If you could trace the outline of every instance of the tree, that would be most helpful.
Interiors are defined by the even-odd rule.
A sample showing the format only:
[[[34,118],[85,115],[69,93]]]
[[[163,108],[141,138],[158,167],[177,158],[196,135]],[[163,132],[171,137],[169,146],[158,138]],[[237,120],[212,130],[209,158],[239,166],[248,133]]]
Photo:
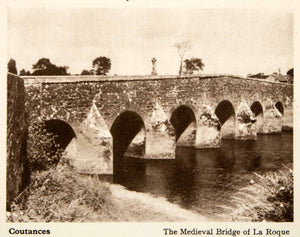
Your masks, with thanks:
[[[90,71],[85,69],[81,72],[81,75],[92,75]]]
[[[111,60],[109,58],[101,56],[102,57],[99,57],[95,59],[94,58],[92,65],[94,69],[95,67],[96,75],[106,75],[109,71],[111,67]]]
[[[193,71],[197,71],[201,70],[202,72],[204,65],[205,67],[204,63],[203,63],[201,58],[190,58],[192,59],[187,59],[184,61],[185,65],[185,70],[186,68],[185,74],[192,74],[195,72]]]
[[[294,76],[294,68],[292,68],[288,70],[287,73],[288,79],[288,83],[289,83],[293,84]]]
[[[187,40],[188,41],[184,41],[177,43],[175,43],[174,47],[178,48],[177,49],[178,54],[180,58],[180,64],[179,75],[183,74],[182,73],[183,63],[183,61],[186,51],[190,49],[192,45],[191,46],[191,41]]]
[[[8,72],[11,73],[18,75],[17,74],[16,61],[15,60],[11,58],[8,63]]]
[[[20,70],[19,75],[19,76],[23,76],[30,75],[30,71],[25,71],[27,70],[24,69]]]
[[[287,75],[291,75],[289,76],[294,77],[294,68],[292,68],[287,71]]]
[[[45,58],[41,58],[43,59],[39,59],[37,63],[32,65],[33,70],[36,70],[31,74],[34,75],[68,75],[67,72],[68,67],[66,66],[56,66],[56,65],[51,63],[49,59]]]

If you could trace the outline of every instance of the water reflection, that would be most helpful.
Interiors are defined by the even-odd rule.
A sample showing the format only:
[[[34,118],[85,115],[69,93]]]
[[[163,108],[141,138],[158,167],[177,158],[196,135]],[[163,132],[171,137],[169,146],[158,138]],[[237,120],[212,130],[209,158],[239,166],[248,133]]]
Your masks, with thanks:
[[[125,186],[129,189],[141,192],[148,192],[156,196],[166,197],[170,201],[178,204],[185,208],[190,209],[206,215],[214,215],[222,212],[222,205],[229,205],[230,199],[239,189],[249,184],[250,179],[253,177],[253,172],[262,173],[282,168],[284,164],[289,164],[293,162],[293,137],[292,133],[283,133],[279,135],[259,135],[256,141],[244,141],[226,140],[222,141],[222,146],[218,149],[198,149],[182,147],[176,147],[176,160],[147,160],[135,159],[128,157],[124,157],[122,171],[114,175],[114,181]]]

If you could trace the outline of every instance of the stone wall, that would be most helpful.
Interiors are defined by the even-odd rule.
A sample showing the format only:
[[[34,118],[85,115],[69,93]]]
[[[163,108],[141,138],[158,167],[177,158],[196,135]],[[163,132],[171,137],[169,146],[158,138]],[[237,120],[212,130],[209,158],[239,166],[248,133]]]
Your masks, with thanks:
[[[9,205],[13,199],[17,196],[24,187],[26,163],[26,143],[27,125],[25,113],[25,92],[23,79],[20,78],[12,74],[8,74],[7,79],[7,193],[7,207],[9,210]]]
[[[179,77],[158,77],[148,78],[105,78],[97,77],[92,80],[88,78],[75,78],[61,77],[59,82],[58,78],[44,77],[40,85],[41,88],[29,86],[27,90],[31,97],[38,101],[42,98],[41,103],[41,114],[48,118],[60,118],[72,124],[81,123],[86,117],[92,106],[93,99],[97,107],[110,128],[114,120],[122,111],[129,110],[134,111],[140,115],[144,120],[148,120],[151,116],[156,104],[159,103],[168,116],[170,117],[173,110],[182,104],[193,106],[198,109],[204,105],[208,105],[214,110],[222,100],[227,100],[232,103],[236,111],[240,103],[244,102],[250,107],[253,102],[258,101],[263,105],[268,104],[271,100],[274,104],[278,101],[281,101],[287,111],[292,109],[293,95],[293,87],[287,84],[266,82],[252,79],[248,79],[229,76],[223,76]],[[35,88],[36,92],[31,88]],[[42,91],[42,95],[38,94]]]

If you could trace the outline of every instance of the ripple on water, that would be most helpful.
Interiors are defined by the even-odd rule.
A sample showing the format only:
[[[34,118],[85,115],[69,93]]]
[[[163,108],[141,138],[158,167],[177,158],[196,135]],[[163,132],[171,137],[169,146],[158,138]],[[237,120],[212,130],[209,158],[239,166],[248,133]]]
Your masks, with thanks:
[[[262,174],[271,171],[275,171],[293,162],[293,133],[283,133],[276,135],[259,135],[256,141],[245,141],[223,140],[222,145],[220,149],[198,149],[183,147],[176,147],[176,160],[147,160],[125,159],[125,175],[121,178],[119,183],[131,190],[150,193],[155,196],[164,197],[169,201],[180,205],[181,207],[195,211],[206,216],[218,218],[218,215],[225,212],[227,207],[232,207],[231,198],[242,188],[249,184],[254,172]]]

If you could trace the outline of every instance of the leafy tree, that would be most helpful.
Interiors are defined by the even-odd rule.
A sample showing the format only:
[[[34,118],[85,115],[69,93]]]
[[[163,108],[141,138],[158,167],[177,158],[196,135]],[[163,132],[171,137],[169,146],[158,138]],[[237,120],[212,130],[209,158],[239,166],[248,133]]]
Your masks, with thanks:
[[[14,59],[10,59],[8,63],[8,72],[18,75],[17,74],[16,61]]]
[[[191,42],[192,41],[186,40],[188,41],[184,41],[176,43],[175,43],[174,47],[178,48],[177,49],[178,54],[180,58],[180,64],[179,75],[183,74],[182,73],[183,63],[183,61],[186,51],[190,49],[192,45]]]
[[[63,153],[63,149],[60,146],[56,141],[56,135],[51,132],[47,131],[46,126],[44,121],[42,122],[34,122],[29,126],[28,130],[27,153],[27,157],[30,167],[32,171],[37,170],[47,170],[52,166],[57,165]]]
[[[187,59],[184,61],[185,65],[186,72],[184,73],[188,74],[192,74],[195,72],[193,71],[197,71],[201,70],[202,72],[204,65],[205,67],[204,63],[203,63],[201,58],[190,58],[192,59]]]
[[[81,72],[81,75],[92,75],[90,71],[85,69]]]
[[[105,57],[101,57],[103,56],[99,57],[95,59],[94,58],[92,65],[94,69],[95,67],[96,75],[106,75],[109,71],[111,67],[111,60],[109,58]]]
[[[32,65],[32,67],[34,71],[32,74],[33,75],[68,75],[67,72],[68,67],[66,66],[56,66],[56,65],[51,63],[49,59],[45,58],[41,58],[43,59],[39,59],[37,63]]]
[[[30,71],[25,71],[27,70],[24,69],[20,70],[19,75],[19,76],[23,76],[30,75]]]
[[[294,77],[294,68],[292,68],[287,71],[287,75],[289,75],[293,77]]]

